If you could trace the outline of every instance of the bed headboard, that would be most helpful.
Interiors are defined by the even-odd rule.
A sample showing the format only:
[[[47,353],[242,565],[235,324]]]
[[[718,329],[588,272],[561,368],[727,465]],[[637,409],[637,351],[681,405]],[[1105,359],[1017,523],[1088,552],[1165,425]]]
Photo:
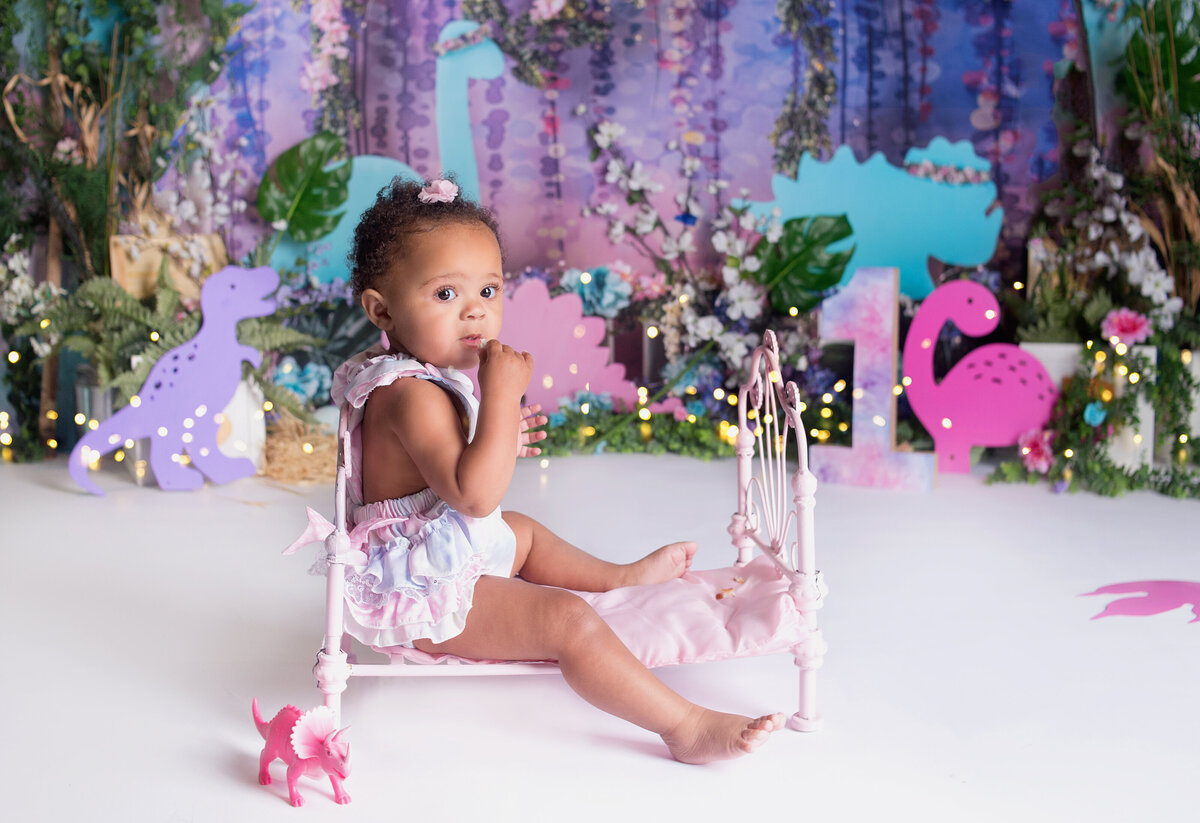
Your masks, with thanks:
[[[738,394],[738,430],[736,444],[738,479],[738,506],[729,528],[738,556],[738,565],[751,561],[755,547],[774,560],[795,583],[817,585],[814,551],[813,510],[817,480],[808,467],[807,441],[800,412],[799,391],[794,382],[782,382],[777,340],[773,331],[768,330],[751,356],[749,377]],[[798,458],[797,469],[789,473],[787,462],[788,445],[793,436]]]

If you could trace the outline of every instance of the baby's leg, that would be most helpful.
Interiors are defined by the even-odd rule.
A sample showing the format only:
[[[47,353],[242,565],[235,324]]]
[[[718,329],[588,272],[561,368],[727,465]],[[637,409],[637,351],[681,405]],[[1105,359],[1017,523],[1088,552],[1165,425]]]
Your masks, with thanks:
[[[782,715],[766,715],[758,719],[709,711],[689,702],[663,684],[631,654],[611,630],[581,598],[560,589],[537,586],[521,580],[484,576],[476,584],[473,603],[463,634],[437,645],[420,639],[414,645],[427,653],[448,653],[463,657],[504,660],[557,660],[567,683],[582,697],[593,705],[661,736],[674,757],[685,762],[700,763],[736,757],[754,750],[785,722]]]
[[[601,592],[625,586],[662,582],[680,577],[688,571],[697,548],[695,542],[670,543],[632,564],[614,564],[595,557],[567,542],[533,519],[515,512],[503,512],[503,517],[516,536],[517,546],[513,573],[530,582],[582,591]]]

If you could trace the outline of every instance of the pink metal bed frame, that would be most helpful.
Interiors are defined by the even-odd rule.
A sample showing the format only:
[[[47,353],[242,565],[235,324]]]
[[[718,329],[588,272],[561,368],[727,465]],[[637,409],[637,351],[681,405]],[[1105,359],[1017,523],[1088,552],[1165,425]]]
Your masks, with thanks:
[[[813,506],[817,482],[807,465],[807,444],[801,419],[798,391],[794,383],[783,384],[775,335],[769,330],[751,356],[751,376],[738,394],[737,473],[737,509],[728,528],[737,552],[737,566],[743,566],[753,558],[755,548],[773,561],[790,582],[785,595],[794,600],[805,632],[791,651],[800,670],[799,707],[787,725],[799,731],[816,731],[822,723],[816,708],[816,671],[821,667],[827,646],[817,626],[817,614],[827,590],[814,560]],[[325,638],[313,671],[327,707],[333,712],[336,726],[341,726],[341,696],[353,676],[440,676],[551,673],[559,671],[555,663],[521,662],[466,665],[454,659],[434,664],[400,662],[365,664],[351,662],[343,646],[344,561],[350,549],[346,526],[346,488],[349,440],[344,409],[339,429],[340,448],[336,482],[334,530],[324,541],[327,564]],[[795,432],[799,466],[789,477],[786,459],[789,435]]]

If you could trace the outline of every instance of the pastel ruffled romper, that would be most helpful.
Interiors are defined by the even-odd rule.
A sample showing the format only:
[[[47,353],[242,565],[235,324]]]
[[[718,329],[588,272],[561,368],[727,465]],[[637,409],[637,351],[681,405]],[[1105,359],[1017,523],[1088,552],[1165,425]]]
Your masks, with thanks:
[[[346,631],[370,647],[410,646],[413,640],[426,638],[439,643],[462,633],[472,602],[475,583],[482,574],[510,577],[515,555],[515,537],[497,510],[480,519],[457,512],[429,488],[401,498],[363,504],[361,428],[364,407],[371,391],[406,376],[429,380],[449,391],[467,415],[469,438],[474,437],[478,408],[470,379],[456,369],[435,367],[376,346],[346,361],[334,374],[331,394],[336,403],[349,405],[351,476],[347,484],[353,562],[346,564]]]

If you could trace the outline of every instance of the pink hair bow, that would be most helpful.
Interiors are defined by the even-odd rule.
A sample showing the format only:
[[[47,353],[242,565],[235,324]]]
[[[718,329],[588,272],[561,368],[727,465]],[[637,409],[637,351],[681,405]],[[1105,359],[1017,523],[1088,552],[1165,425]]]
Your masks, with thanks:
[[[459,187],[451,181],[443,179],[435,179],[423,188],[418,195],[419,200],[424,203],[442,202],[446,203],[452,202],[459,192]]]

